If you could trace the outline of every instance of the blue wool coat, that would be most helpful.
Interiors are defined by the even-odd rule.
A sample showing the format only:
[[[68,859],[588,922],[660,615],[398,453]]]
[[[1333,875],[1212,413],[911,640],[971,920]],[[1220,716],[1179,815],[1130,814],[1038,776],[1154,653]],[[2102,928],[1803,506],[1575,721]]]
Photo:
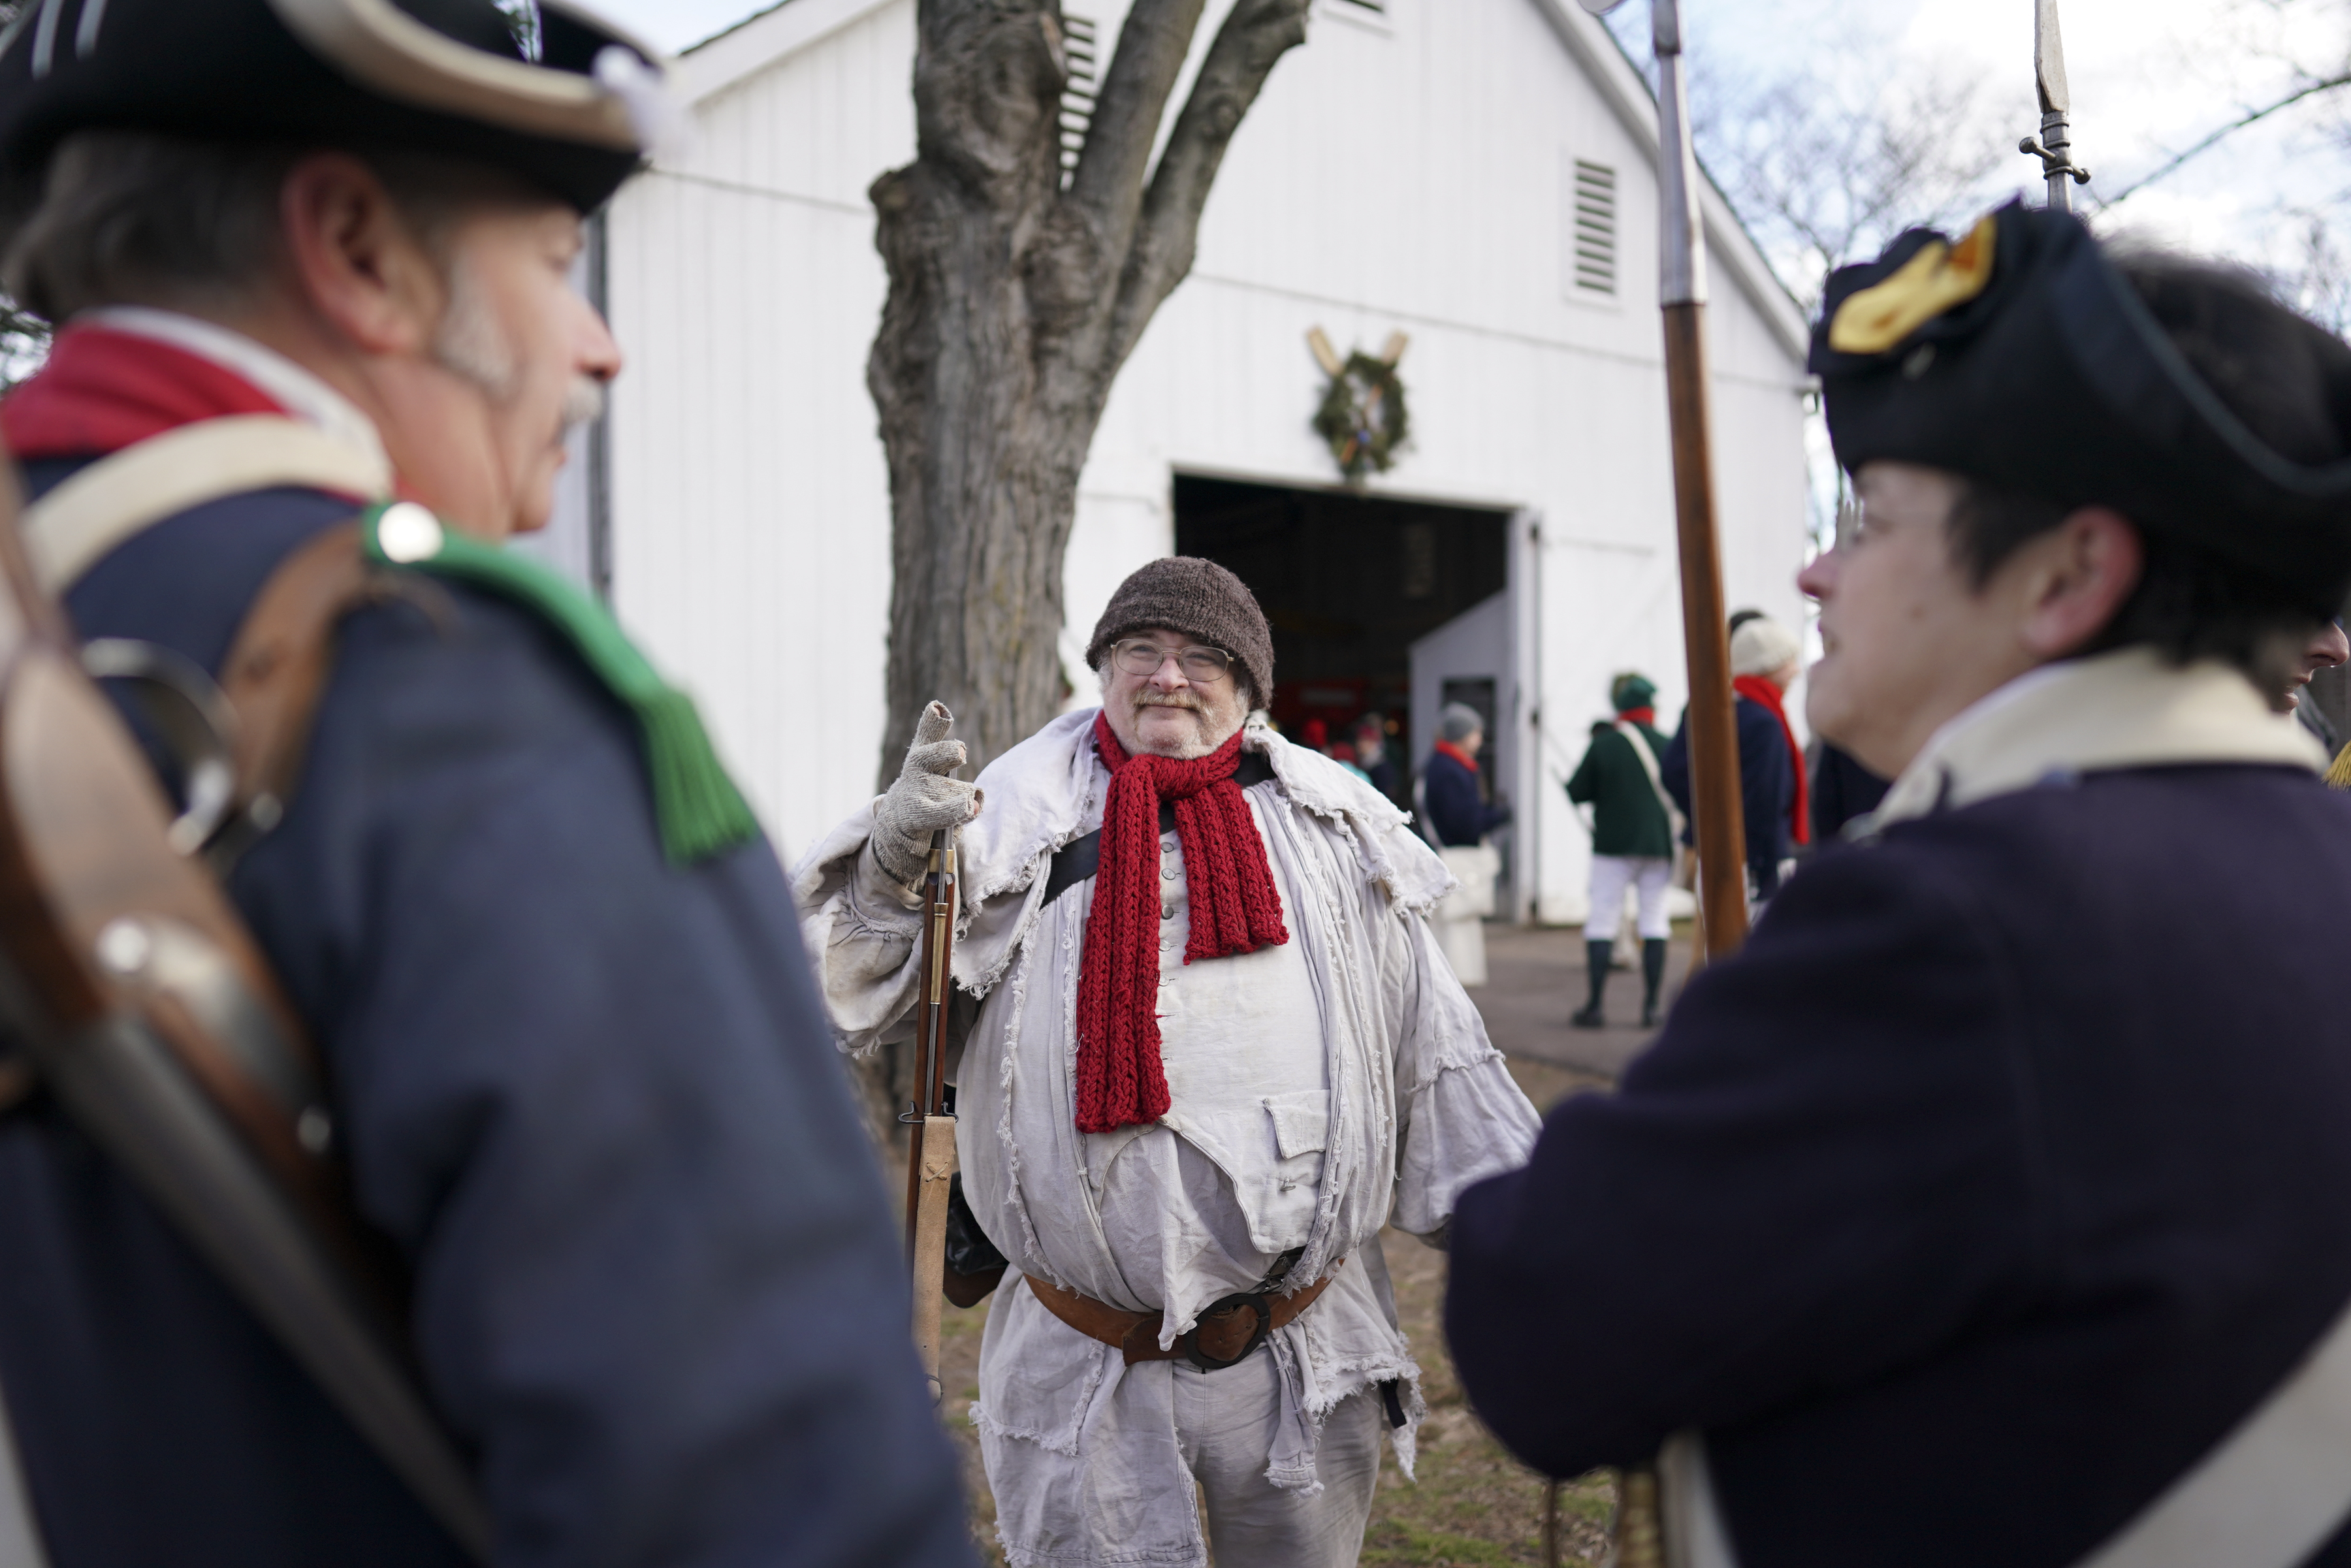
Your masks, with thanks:
[[[1445,752],[1432,750],[1424,768],[1425,802],[1429,823],[1439,844],[1448,846],[1476,846],[1490,831],[1510,821],[1512,812],[1507,806],[1486,804],[1481,798],[1476,773]]]
[[[444,622],[396,602],[348,622],[299,792],[281,826],[240,862],[230,889],[329,1061],[359,1206],[413,1270],[413,1338],[436,1406],[478,1465],[507,1564],[967,1564],[971,1558],[956,1466],[922,1386],[905,1332],[906,1281],[883,1186],[802,956],[782,871],[764,841],[684,870],[664,862],[633,720],[547,625],[507,601],[452,585]],[[43,1098],[0,1118],[0,1375],[53,1568],[335,1568],[453,1563],[464,1559],[331,1406],[120,1174]],[[156,640],[216,670],[251,595],[287,550],[353,509],[315,491],[275,490],[209,504],[160,525],[98,563],[68,598],[81,632]],[[73,465],[34,464],[37,490]]]
[[[1553,1475],[1646,1458],[1677,1427],[1704,1427],[1720,1500],[1742,1568],[2064,1568],[2093,1549],[2212,1447],[2291,1370],[2351,1299],[2351,1060],[2339,1028],[2340,952],[2351,925],[2351,800],[2288,768],[2212,765],[2088,775],[1892,826],[1878,842],[1826,847],[1786,884],[1739,955],[1704,969],[1614,1093],[1574,1097],[1552,1113],[1530,1166],[1464,1194],[1451,1232],[1447,1326],[1461,1380],[1479,1411],[1514,1451]],[[2350,1534],[2310,1561],[2351,1565]]]
[[[1747,862],[1752,867],[1774,870],[1792,852],[1790,820],[1795,790],[1794,764],[1778,719],[1749,697],[1737,695],[1734,704]],[[1687,710],[1660,761],[1661,780],[1688,821],[1683,841],[1694,844],[1695,825],[1688,776]]]

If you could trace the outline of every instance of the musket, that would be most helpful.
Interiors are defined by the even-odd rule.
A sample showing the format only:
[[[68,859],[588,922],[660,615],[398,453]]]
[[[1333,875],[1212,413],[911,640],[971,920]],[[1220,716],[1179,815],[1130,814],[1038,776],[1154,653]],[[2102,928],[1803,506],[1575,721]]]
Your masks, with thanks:
[[[922,961],[914,1061],[915,1094],[911,1108],[899,1118],[909,1129],[906,1242],[911,1279],[914,1339],[935,1405],[942,1396],[939,1343],[949,1193],[956,1169],[956,1120],[948,1109],[945,1075],[957,882],[955,830],[943,828],[934,832],[925,882]]]
[[[1678,0],[1652,0],[1653,43],[1658,71],[1659,172],[1661,225],[1660,287],[1687,669],[1690,688],[1687,727],[1693,824],[1697,841],[1702,959],[1724,956],[1742,943],[1747,928],[1744,825],[1711,455],[1710,404],[1703,327],[1707,284],[1698,183],[1687,99]],[[1622,0],[1580,0],[1593,16],[1611,10]]]
[[[2086,184],[2093,175],[2072,162],[2070,143],[2070,91],[2064,64],[2057,0],[2035,0],[2035,69],[2043,127],[2038,139],[2029,135],[2019,142],[2019,152],[2041,158],[2047,187],[2047,204],[2055,211],[2070,210],[2069,183]]]
[[[1687,725],[1699,898],[1698,958],[1708,961],[1734,952],[1747,935],[1746,855],[1740,769],[1711,456],[1710,404],[1703,327],[1707,286],[1699,187],[1688,112],[1678,0],[1652,0],[1652,37],[1658,75],[1660,292],[1689,704]],[[1619,1568],[1660,1568],[1671,1553],[1663,1536],[1656,1465],[1633,1467],[1620,1474],[1615,1541]],[[1613,9],[1622,0],[1580,0],[1595,16]]]

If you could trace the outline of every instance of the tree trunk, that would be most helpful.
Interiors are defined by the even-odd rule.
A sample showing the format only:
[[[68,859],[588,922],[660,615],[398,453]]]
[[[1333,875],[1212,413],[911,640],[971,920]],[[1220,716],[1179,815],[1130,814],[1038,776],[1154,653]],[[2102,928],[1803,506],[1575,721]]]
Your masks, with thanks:
[[[976,768],[1037,730],[1061,701],[1062,569],[1080,472],[1113,381],[1153,313],[1191,266],[1199,214],[1228,141],[1280,55],[1304,40],[1309,0],[1239,0],[1217,36],[1155,171],[1149,154],[1206,0],[1135,0],[1102,85],[1077,169],[1064,188],[1059,120],[1068,73],[1058,0],[920,0],[914,81],[919,156],[871,189],[892,287],[868,368],[892,480],[894,570],[881,782],[894,779],[921,707],[935,697],[949,706]]]
[[[1098,94],[1078,167],[1064,187],[1060,119],[1069,75],[1059,0],[918,0],[917,159],[871,187],[891,289],[868,367],[892,483],[893,577],[880,788],[895,778],[922,706],[935,698],[951,708],[975,770],[1041,727],[1061,702],[1062,567],[1081,469],[1113,379],[1155,311],[1191,266],[1200,213],[1229,138],[1282,53],[1304,41],[1310,0],[1239,0],[1218,32],[1155,171],[1149,156],[1206,0],[1134,0]],[[856,1069],[857,1089],[885,1149],[898,1141],[905,1051],[890,1048]]]

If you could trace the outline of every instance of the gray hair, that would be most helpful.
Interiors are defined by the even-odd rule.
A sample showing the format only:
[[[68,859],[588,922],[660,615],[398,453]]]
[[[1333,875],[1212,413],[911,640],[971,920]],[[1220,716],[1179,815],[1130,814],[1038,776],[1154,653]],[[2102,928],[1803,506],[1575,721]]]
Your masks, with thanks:
[[[1440,715],[1440,732],[1444,739],[1458,743],[1470,734],[1482,732],[1484,726],[1483,716],[1474,708],[1458,702],[1446,705]]]
[[[93,130],[73,133],[58,143],[38,193],[11,192],[0,261],[0,286],[21,305],[53,322],[106,304],[233,308],[250,302],[277,271],[283,248],[279,198],[287,175],[300,159],[319,149],[268,143],[194,141],[135,131]],[[381,177],[403,217],[439,263],[452,221],[478,203],[522,194],[524,188],[502,172],[468,161],[407,152],[355,152]]]

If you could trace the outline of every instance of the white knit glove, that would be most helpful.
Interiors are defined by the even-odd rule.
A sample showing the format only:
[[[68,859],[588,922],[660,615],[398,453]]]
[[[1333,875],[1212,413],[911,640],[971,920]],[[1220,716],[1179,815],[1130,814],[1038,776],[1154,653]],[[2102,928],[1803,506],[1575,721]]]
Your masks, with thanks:
[[[924,710],[900,776],[876,804],[874,827],[870,842],[877,864],[901,884],[912,886],[925,874],[932,835],[937,829],[957,827],[977,816],[984,797],[976,785],[951,778],[953,770],[966,763],[967,753],[964,743],[949,738],[954,719],[944,705],[935,701]]]

